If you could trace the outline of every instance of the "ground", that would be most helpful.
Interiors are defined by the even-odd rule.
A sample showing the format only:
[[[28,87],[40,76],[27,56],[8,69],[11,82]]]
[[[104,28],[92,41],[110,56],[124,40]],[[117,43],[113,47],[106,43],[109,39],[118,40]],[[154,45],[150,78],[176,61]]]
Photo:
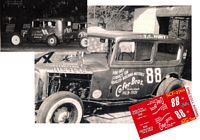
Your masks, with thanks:
[[[111,113],[99,115],[89,116],[84,116],[84,121],[87,123],[132,123],[133,121],[131,115],[129,111],[123,111],[125,112],[121,112]]]

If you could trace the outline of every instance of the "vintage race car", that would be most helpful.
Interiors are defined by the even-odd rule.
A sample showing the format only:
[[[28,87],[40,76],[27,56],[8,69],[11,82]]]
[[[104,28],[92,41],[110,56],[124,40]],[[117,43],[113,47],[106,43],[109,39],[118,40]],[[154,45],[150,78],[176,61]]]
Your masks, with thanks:
[[[181,75],[186,57],[186,48],[182,40],[168,37],[164,35],[144,34],[135,34],[127,32],[106,32],[102,33],[88,33],[87,39],[88,43],[87,52],[76,52],[72,55],[63,53],[58,55],[56,58],[56,52],[51,52],[37,56],[35,60],[35,106],[37,111],[37,115],[36,119],[38,123],[79,123],[87,110],[92,106],[98,105],[103,106],[129,105],[157,96],[184,86],[181,79]],[[53,56],[55,60],[51,60]]]
[[[58,43],[67,42],[75,38],[73,37],[77,36],[72,30],[72,22],[66,19],[62,18],[39,18],[34,20],[33,20],[30,27],[27,29],[26,27],[26,30],[22,29],[21,33],[14,33],[11,38],[11,43],[15,46],[19,46],[23,41],[26,42],[26,41],[31,42],[43,42],[48,44],[46,45],[53,47],[57,45]]]

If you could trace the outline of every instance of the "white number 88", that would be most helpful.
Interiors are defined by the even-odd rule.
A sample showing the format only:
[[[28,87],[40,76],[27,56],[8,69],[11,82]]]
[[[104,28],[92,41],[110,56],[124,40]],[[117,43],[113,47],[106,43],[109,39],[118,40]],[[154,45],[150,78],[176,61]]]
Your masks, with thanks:
[[[161,69],[159,68],[155,68],[153,73],[153,69],[152,68],[148,68],[146,69],[147,79],[147,83],[153,83],[154,81],[154,72],[155,74],[155,82],[157,82],[157,83],[161,81]]]

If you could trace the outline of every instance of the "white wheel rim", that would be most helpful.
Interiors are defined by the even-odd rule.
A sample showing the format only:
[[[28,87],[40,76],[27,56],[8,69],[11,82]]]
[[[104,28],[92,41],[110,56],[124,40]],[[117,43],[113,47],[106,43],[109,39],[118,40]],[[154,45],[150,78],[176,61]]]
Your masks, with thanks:
[[[78,36],[80,38],[87,36],[87,33],[85,32],[80,32]]]
[[[83,47],[87,47],[88,46],[88,42],[87,38],[83,38],[82,40],[81,38],[81,46]]]
[[[49,41],[50,44],[54,44],[55,42],[53,38],[50,38]]]
[[[17,35],[13,35],[15,36],[12,36],[11,40],[13,44],[14,45],[19,45],[20,43],[20,37]]]
[[[48,123],[52,122],[50,121],[56,109],[60,106],[66,103],[70,103],[74,105],[78,111],[77,119],[75,123],[79,123],[81,121],[83,113],[82,110],[81,104],[76,100],[72,98],[67,98],[63,99],[54,104],[50,109],[47,114],[45,122]]]

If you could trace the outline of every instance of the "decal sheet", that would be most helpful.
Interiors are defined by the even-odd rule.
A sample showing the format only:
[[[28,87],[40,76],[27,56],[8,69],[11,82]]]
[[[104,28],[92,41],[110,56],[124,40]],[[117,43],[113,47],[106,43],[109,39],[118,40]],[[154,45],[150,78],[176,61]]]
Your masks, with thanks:
[[[151,99],[140,103],[129,107],[133,120],[137,129],[139,135],[141,139],[160,132],[174,127],[188,122],[194,120],[195,120],[198,115],[191,95],[189,88],[181,88],[173,91]]]

